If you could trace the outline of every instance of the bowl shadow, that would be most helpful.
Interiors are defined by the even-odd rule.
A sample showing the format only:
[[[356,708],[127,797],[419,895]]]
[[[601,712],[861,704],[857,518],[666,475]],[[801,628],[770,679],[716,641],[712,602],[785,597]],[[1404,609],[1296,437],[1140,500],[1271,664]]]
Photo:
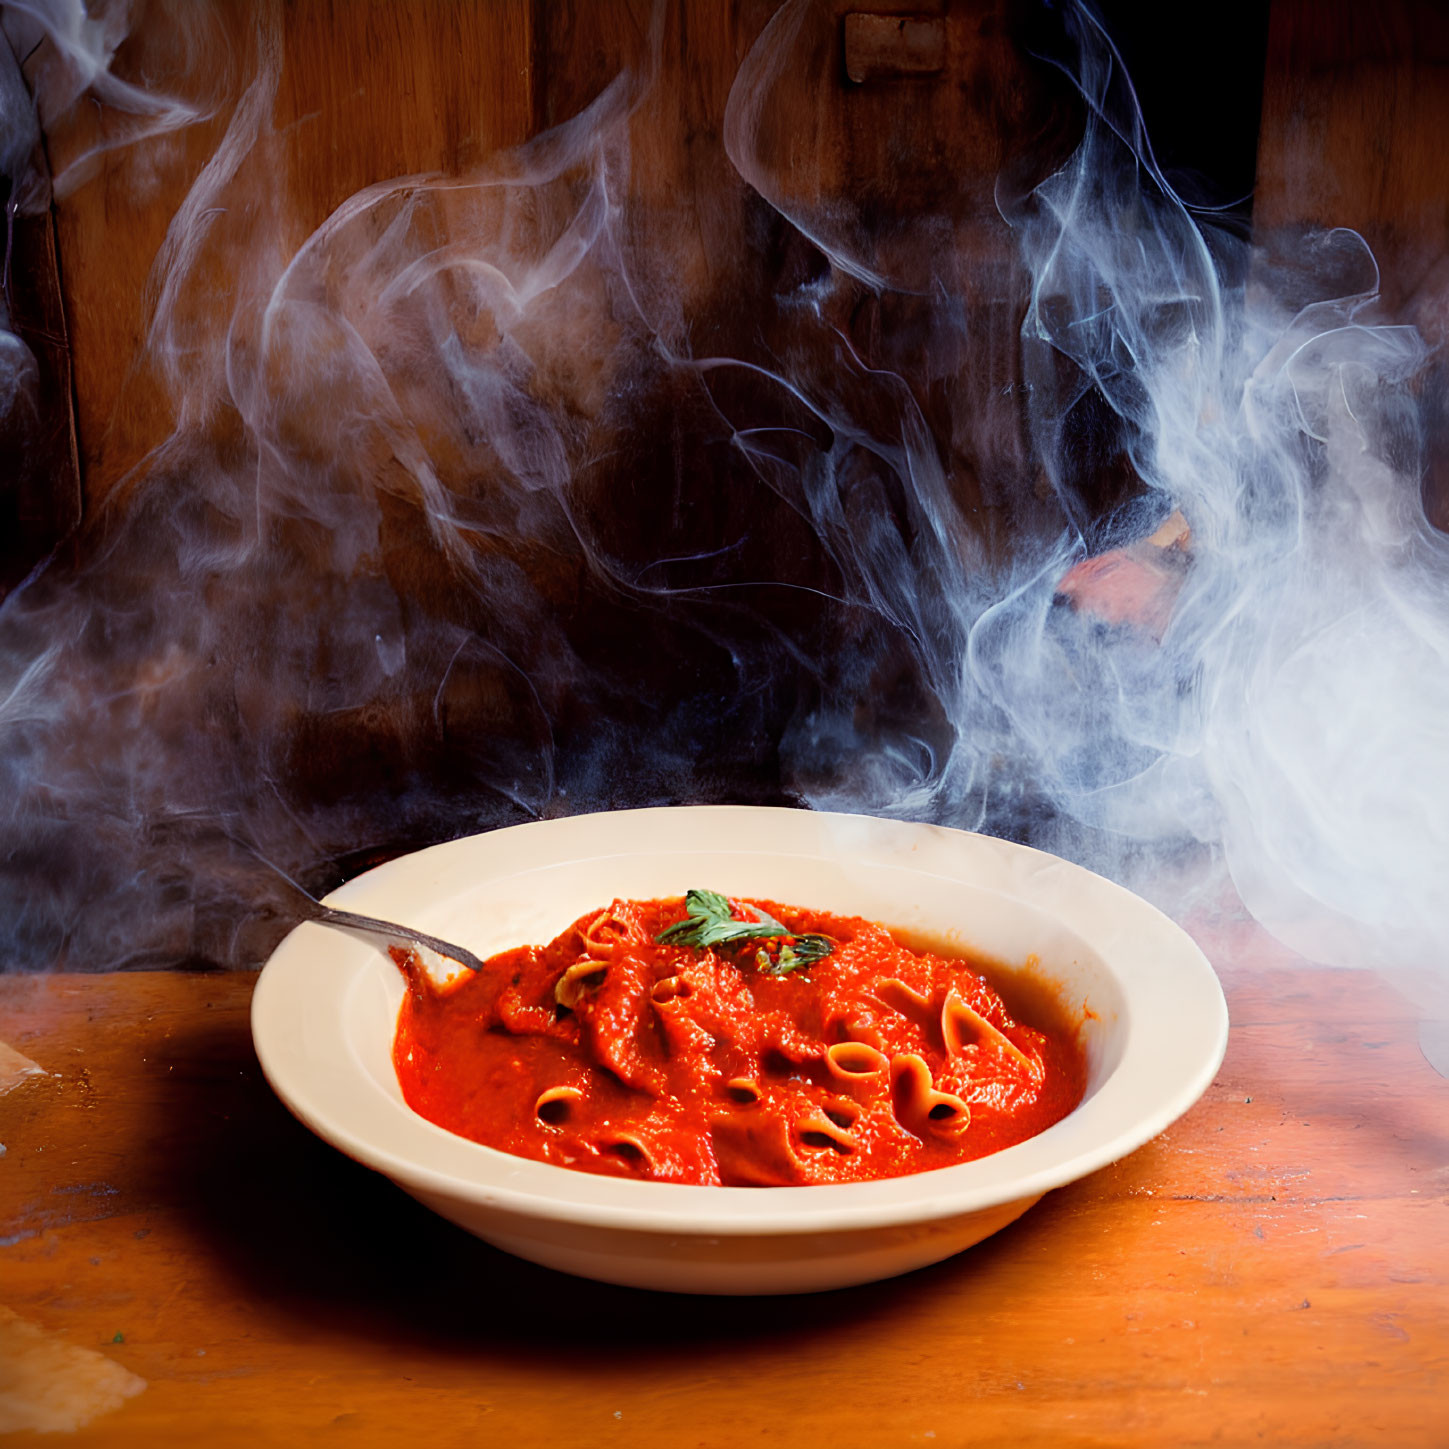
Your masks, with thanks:
[[[323,1142],[291,1116],[265,1083],[245,1019],[223,1018],[173,1032],[166,1041],[169,1090],[156,1121],[146,1124],[148,1179],[144,1185],[153,1203],[175,1214],[228,1286],[242,1301],[263,1299],[265,1313],[320,1332],[449,1354],[507,1357],[586,1347],[592,1364],[633,1361],[645,1350],[656,1363],[747,1343],[756,1349],[804,1334],[822,1337],[909,1317],[941,1296],[966,1294],[1030,1233],[1041,1206],[963,1255],[895,1279],[823,1293],[774,1298],[765,1313],[758,1297],[697,1296],[632,1289],[582,1279],[531,1264],[491,1247],[432,1213],[386,1179]]]

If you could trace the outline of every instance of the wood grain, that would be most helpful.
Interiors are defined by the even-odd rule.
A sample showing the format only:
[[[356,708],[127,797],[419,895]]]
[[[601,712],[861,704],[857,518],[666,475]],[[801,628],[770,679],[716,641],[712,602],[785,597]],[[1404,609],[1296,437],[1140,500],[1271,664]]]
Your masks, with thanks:
[[[1375,253],[1380,275],[1381,319],[1415,324],[1435,348],[1449,341],[1449,147],[1449,10],[1434,0],[1389,0],[1369,7],[1342,0],[1273,0],[1264,84],[1254,221],[1259,240],[1282,249],[1305,230],[1346,226],[1359,232]],[[1449,388],[1449,374],[1441,360],[1432,364],[1423,385],[1429,457],[1423,492],[1428,517],[1442,530],[1449,530],[1449,409],[1442,400]]]
[[[1398,0],[1367,7],[1348,0],[1275,0],[1271,14],[1254,217],[1259,227],[1350,226],[1360,231],[1381,259],[1385,301],[1393,308],[1409,300],[1449,248],[1449,153],[1442,143],[1449,115],[1449,11],[1432,0]]]
[[[46,140],[54,170],[67,179],[56,213],[72,343],[82,466],[88,502],[95,504],[174,428],[173,406],[142,358],[159,279],[154,266],[178,210],[235,123],[272,46],[279,70],[262,134],[235,175],[210,199],[207,250],[187,302],[195,336],[216,342],[258,278],[272,276],[337,205],[370,184],[411,173],[464,173],[492,153],[575,114],[625,67],[653,81],[632,123],[628,203],[658,235],[650,266],[675,289],[674,310],[697,321],[695,340],[737,344],[757,308],[738,306],[742,285],[763,296],[806,284],[823,264],[799,236],[768,246],[769,212],[735,174],[719,140],[727,96],[740,64],[777,9],[777,0],[682,0],[665,6],[658,50],[651,50],[652,7],[637,0],[542,4],[537,0],[413,0],[401,5],[304,0],[284,6],[147,0],[111,66],[115,75],[175,94],[196,112],[191,125],[127,145],[101,129],[88,105],[50,119]],[[914,339],[926,323],[922,301],[864,295],[838,318],[867,364],[888,368],[916,358],[906,377],[941,441],[970,512],[984,527],[1025,483],[1023,424],[1011,389],[1024,284],[996,201],[997,180],[1026,154],[1038,172],[1058,153],[1063,85],[1025,54],[1008,0],[878,0],[871,12],[927,13],[944,46],[943,74],[846,82],[842,39],[848,0],[834,0],[797,31],[780,73],[790,84],[768,86],[756,139],[770,201],[843,221],[839,240],[908,288],[929,287],[935,265],[954,251],[953,274],[939,279],[967,300],[967,331],[891,353],[892,339]],[[1003,475],[1002,497],[983,498],[977,474]]]
[[[246,1015],[252,977],[161,974],[0,979],[0,1010],[11,1044],[52,1072],[0,1098],[0,1298],[27,1322],[103,1353],[149,1382],[146,1391],[74,1435],[77,1446],[376,1443],[426,1426],[436,1442],[724,1446],[761,1443],[1148,1445],[1247,1444],[1442,1445],[1442,1385],[1449,1362],[1449,1085],[1424,1062],[1405,1006],[1370,975],[1239,963],[1224,970],[1234,1024],[1227,1061],[1205,1099],[1172,1129],[1122,1163],[1051,1195],[1017,1224],[962,1257],[904,1279],[817,1297],[761,1302],[657,1296],[589,1284],[519,1263],[467,1237],[308,1135],[270,1095],[251,1052]]]
[[[223,199],[240,231],[253,220],[258,254],[291,254],[342,200],[370,183],[415,173],[460,171],[529,135],[534,117],[530,56],[532,9],[529,0],[411,0],[403,5],[312,0],[245,5],[213,0],[172,13],[158,0],[134,8],[132,31],[112,62],[115,75],[173,92],[195,107],[199,120],[166,136],[108,150],[81,172],[55,209],[71,330],[82,462],[88,502],[95,503],[175,426],[168,401],[139,363],[154,291],[153,266],[173,218],[219,145],[261,63],[269,24],[280,33],[279,77],[263,140]],[[79,107],[48,126],[46,147],[58,175],[98,141],[89,107]],[[224,335],[237,268],[223,265],[210,277],[212,325]]]

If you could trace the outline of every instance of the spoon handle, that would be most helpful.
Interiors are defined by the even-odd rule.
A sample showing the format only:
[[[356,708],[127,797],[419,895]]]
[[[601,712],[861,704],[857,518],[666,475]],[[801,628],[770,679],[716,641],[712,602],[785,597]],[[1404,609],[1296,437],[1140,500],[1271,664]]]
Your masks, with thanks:
[[[310,917],[318,922],[392,938],[411,944],[420,945],[475,972],[483,971],[483,963],[476,955],[464,948],[418,930],[380,919],[316,904]]]

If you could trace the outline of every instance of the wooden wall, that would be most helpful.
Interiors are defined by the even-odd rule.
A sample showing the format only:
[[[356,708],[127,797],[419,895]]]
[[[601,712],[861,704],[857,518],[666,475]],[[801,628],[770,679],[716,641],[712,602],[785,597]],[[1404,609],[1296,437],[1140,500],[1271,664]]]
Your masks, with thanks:
[[[1383,298],[1390,311],[1409,307],[1449,256],[1449,37],[1449,9],[1435,0],[1402,0],[1365,6],[1350,0],[1275,0],[1271,16],[1254,221],[1267,232],[1286,227],[1349,226],[1361,231],[1381,261]]]
[[[296,0],[273,10],[282,67],[272,112],[276,204],[266,220],[274,246],[291,250],[344,199],[375,180],[418,172],[460,172],[575,113],[624,66],[647,63],[652,7],[647,0]],[[770,199],[807,208],[849,191],[860,212],[900,216],[950,197],[958,225],[981,232],[972,254],[990,259],[999,246],[990,194],[997,178],[1057,114],[1014,50],[1009,4],[958,0],[840,0],[821,7],[814,76],[782,93],[770,126],[781,150],[763,158],[786,193]],[[1362,231],[1383,261],[1385,304],[1441,341],[1447,328],[1443,260],[1448,253],[1449,13],[1433,0],[1396,0],[1366,8],[1347,0],[1273,0],[1254,216],[1264,231],[1306,225],[1350,225]],[[147,281],[171,218],[224,135],[255,65],[268,5],[226,0],[205,7],[146,0],[112,63],[117,76],[173,88],[207,117],[161,140],[118,146],[73,172],[55,213],[74,374],[75,407],[86,496],[94,503],[170,429],[166,402],[136,369],[149,303]],[[666,8],[662,84],[635,123],[634,187],[653,206],[688,209],[713,192],[693,255],[678,258],[687,278],[717,277],[726,260],[710,252],[735,224],[745,224],[743,191],[718,216],[719,129],[730,84],[750,45],[777,8],[774,0],[683,0]],[[944,73],[850,86],[838,48],[841,16],[865,9],[945,18]],[[46,140],[58,176],[105,136],[89,107],[53,118]],[[45,82],[45,50],[29,57],[27,76]],[[987,335],[1008,348],[1011,318]]]
[[[53,170],[66,182],[55,212],[75,368],[75,397],[85,491],[93,505],[169,431],[172,419],[153,379],[137,366],[154,292],[147,287],[169,223],[246,103],[244,89],[268,43],[280,48],[280,84],[272,104],[267,163],[276,193],[258,204],[255,244],[291,251],[344,199],[376,180],[422,172],[458,173],[576,113],[623,68],[648,66],[653,6],[646,0],[364,0],[296,0],[278,9],[231,0],[181,8],[154,0],[139,6],[112,70],[140,84],[171,84],[204,118],[163,138],[109,149],[90,165],[76,164],[103,136],[84,105],[54,119],[47,136]],[[763,163],[783,205],[822,212],[845,195],[875,235],[844,238],[851,245],[889,248],[889,232],[912,214],[944,209],[982,268],[957,280],[989,310],[1009,284],[1010,244],[994,205],[996,177],[1052,124],[1063,92],[1023,62],[1004,0],[872,0],[871,12],[937,16],[944,36],[942,69],[928,76],[892,75],[890,54],[869,84],[853,85],[844,75],[840,19],[859,5],[834,0],[819,8],[796,54],[810,70],[772,92]],[[657,85],[634,121],[631,189],[645,209],[693,213],[696,243],[672,259],[687,294],[717,293],[752,218],[747,188],[733,177],[719,137],[731,83],[751,44],[777,8],[777,0],[682,0],[665,8]],[[1016,319],[1013,307],[985,324],[994,367],[1012,374]],[[227,278],[216,276],[215,325],[225,326]],[[1009,438],[1020,426],[1008,411],[987,430]],[[999,409],[1000,389],[981,388],[980,406]],[[44,83],[45,50],[30,63],[31,78]],[[925,386],[945,387],[940,370]]]
[[[270,108],[268,162],[276,194],[256,243],[291,253],[349,195],[378,180],[417,173],[462,171],[531,134],[537,124],[533,58],[534,18],[531,0],[436,0],[398,5],[375,0],[303,0],[283,6],[227,0],[203,6],[183,0],[188,9],[176,13],[157,3],[137,5],[131,32],[116,54],[114,71],[140,84],[171,85],[205,117],[167,136],[109,150],[91,167],[75,163],[97,143],[92,117],[82,106],[57,119],[47,134],[52,170],[65,186],[55,209],[75,373],[75,398],[86,492],[91,505],[171,431],[172,417],[165,400],[137,368],[154,295],[151,272],[173,218],[226,135],[269,41],[280,48],[280,83]],[[224,277],[212,312],[218,327],[229,320]],[[34,74],[47,59],[41,50],[29,66]]]
[[[1274,0],[1269,34],[1254,220],[1259,237],[1291,250],[1293,236],[1310,229],[1350,226],[1372,247],[1381,274],[1381,304],[1374,317],[1416,325],[1431,345],[1440,349],[1449,339],[1449,34],[1449,9],[1437,0],[1388,0],[1368,6],[1351,0]],[[1442,531],[1449,528],[1449,373],[1439,361],[1423,382],[1427,408],[1429,460],[1424,492],[1429,517]]]
[[[965,522],[925,563],[947,572],[1061,527],[1055,498],[1030,446],[1020,369],[1023,274],[998,202],[1071,145],[1079,118],[1063,79],[1035,59],[1018,0],[869,0],[871,12],[911,19],[909,54],[895,54],[889,23],[872,27],[872,55],[847,57],[844,18],[867,0],[821,0],[811,9],[761,0],[258,0],[137,0],[111,73],[190,107],[190,123],[170,128],[142,107],[55,104],[45,115],[86,509],[97,525],[37,594],[74,614],[71,695],[91,734],[66,725],[56,750],[110,761],[118,821],[246,821],[252,839],[319,890],[380,857],[455,833],[551,812],[688,799],[778,800],[826,794],[891,741],[938,761],[951,749],[952,588],[915,590],[914,539],[934,536],[912,489],[949,488]],[[326,375],[326,336],[297,351],[291,412],[273,423],[267,478],[222,377],[233,318],[250,327],[287,263],[347,198],[388,177],[467,172],[578,114],[623,71],[650,76],[627,119],[628,161],[612,174],[618,236],[651,325],[626,317],[615,278],[581,283],[551,320],[525,397],[568,446],[562,481],[535,487],[489,454],[491,434],[428,394],[438,346],[418,348],[386,377],[409,426],[392,433],[347,396],[361,369]],[[1354,224],[1381,250],[1392,285],[1384,315],[1410,315],[1437,338],[1445,237],[1439,23],[1433,6],[1385,0],[1369,26],[1356,7],[1275,0],[1260,149],[1259,225]],[[235,899],[261,900],[262,885],[231,891],[224,847],[212,867],[187,846],[187,870],[223,883],[155,947],[158,959],[236,959]],[[1084,517],[1100,517],[1136,485],[1104,417],[1073,431]],[[466,518],[468,559],[444,558],[416,482],[391,447],[406,431],[441,479],[437,495]],[[210,472],[158,469],[136,509],[116,507],[123,483],[177,428],[178,383]],[[167,741],[155,798],[135,799],[130,744]],[[42,872],[56,877],[70,852],[88,899],[91,817],[83,815]],[[65,93],[52,51],[38,47],[25,68],[42,101]],[[742,456],[737,418],[782,440],[764,466]],[[814,518],[805,486],[829,453],[831,520]],[[432,195],[414,214],[445,242],[455,198]],[[775,366],[835,410],[822,419],[765,374]],[[904,430],[920,419],[924,468],[904,477]],[[354,360],[370,367],[389,320],[376,314]],[[617,372],[582,340],[625,334]],[[158,275],[156,258],[183,237],[193,265]],[[827,265],[826,253],[897,284],[879,289]],[[114,698],[141,721],[127,734],[99,705]],[[446,297],[436,345],[468,312]],[[786,27],[769,61],[752,47],[767,27]],[[166,322],[153,360],[142,355],[153,316]],[[702,381],[693,358],[739,360]],[[902,587],[882,604],[867,592],[887,574]],[[748,61],[747,116],[729,97]],[[321,295],[332,283],[324,259],[305,278]],[[104,868],[133,861],[126,833]],[[62,899],[50,925],[63,934],[74,911]],[[858,566],[874,528],[884,552]],[[172,766],[208,766],[173,787]]]
[[[1057,111],[1065,87],[1012,35],[1013,0],[879,1],[874,11],[923,13],[940,45],[936,70],[898,72],[887,32],[861,85],[847,78],[840,0],[808,9],[752,83],[757,112],[725,147],[730,90],[778,0],[290,0],[139,0],[110,72],[146,94],[69,107],[53,47],[37,46],[26,69],[45,112],[89,526],[42,590],[78,643],[65,662],[74,708],[37,777],[138,746],[111,774],[122,798],[102,802],[123,843],[103,846],[89,825],[57,831],[44,869],[54,879],[135,864],[131,821],[228,825],[317,889],[410,846],[539,814],[686,799],[783,800],[783,735],[842,688],[860,696],[852,730],[900,734],[940,757],[952,729],[909,641],[932,633],[928,621],[861,602],[867,585],[846,576],[857,534],[876,526],[903,558],[920,523],[893,458],[914,404],[928,425],[923,465],[957,492],[981,536],[1003,540],[1012,497],[1034,488],[1016,365],[1023,285],[994,185],[1024,149],[1070,143]],[[432,367],[458,333],[472,360],[452,380],[508,388],[490,350],[499,334],[450,274],[410,313],[421,342],[389,351],[391,315],[362,301],[367,336],[328,349],[356,313],[334,295],[378,277],[359,261],[399,217],[416,228],[402,265],[445,249],[454,219],[486,241],[499,214],[526,234],[518,255],[533,258],[599,179],[585,163],[507,204],[436,188],[379,210],[311,254],[286,307],[318,300],[319,332],[266,353],[252,335],[277,279],[338,207],[385,179],[546,165],[545,148],[507,152],[587,108],[624,71],[639,77],[608,204],[630,279],[584,271],[520,348],[529,384],[508,395],[567,458],[545,484],[521,478]],[[148,898],[136,929],[164,959],[256,959],[292,909],[259,878],[238,891],[226,843],[187,840],[185,907],[163,924]],[[861,431],[829,461],[843,473],[830,544],[811,516],[800,479],[848,431],[811,416],[770,368],[789,372]],[[961,307],[913,286],[883,290],[830,273],[822,246],[912,284],[928,281],[927,259],[960,254]],[[242,429],[234,374],[270,382],[272,360],[296,370],[266,396],[268,430]],[[783,439],[778,480],[736,446],[737,418]],[[170,130],[144,99],[164,92],[189,110]],[[119,732],[100,704],[118,698],[145,726]],[[447,554],[434,526],[450,509],[466,541]],[[59,938],[72,911],[62,898],[43,928]],[[704,383],[693,359],[736,359]],[[248,943],[234,938],[238,895],[249,907]],[[106,948],[80,944],[73,958],[95,966]]]

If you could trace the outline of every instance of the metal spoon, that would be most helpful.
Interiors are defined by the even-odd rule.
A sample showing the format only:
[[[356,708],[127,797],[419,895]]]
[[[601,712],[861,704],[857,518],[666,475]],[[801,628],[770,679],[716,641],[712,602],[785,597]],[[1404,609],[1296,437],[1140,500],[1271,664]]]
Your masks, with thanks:
[[[320,923],[363,932],[408,945],[421,946],[474,972],[482,972],[484,964],[480,958],[465,948],[414,928],[378,918],[326,906],[288,873],[247,842],[229,833],[229,839],[265,866],[289,886],[308,906],[306,918]]]
[[[422,946],[474,972],[482,972],[484,963],[475,954],[462,947],[416,929],[380,919],[324,906],[308,894],[307,898],[313,908],[308,914],[309,918],[320,923],[363,932],[395,940],[405,944]]]

